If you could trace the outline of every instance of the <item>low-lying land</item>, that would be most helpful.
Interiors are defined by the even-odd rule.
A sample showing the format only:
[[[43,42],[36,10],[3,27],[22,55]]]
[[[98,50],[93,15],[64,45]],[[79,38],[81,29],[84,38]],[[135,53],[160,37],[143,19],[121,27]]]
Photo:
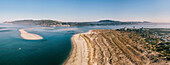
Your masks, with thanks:
[[[39,35],[31,33],[29,33],[23,29],[19,29],[20,35],[23,39],[30,40],[39,40],[44,38]]]
[[[72,37],[72,51],[70,54],[70,56],[64,64],[65,65],[166,65],[170,64],[169,60],[159,59],[161,58],[155,57],[159,54],[156,52],[147,52],[150,51],[145,44],[145,38],[143,37],[139,34],[133,33],[133,36],[130,36],[132,32],[121,31],[111,30],[92,30],[86,33],[78,34],[77,34]]]

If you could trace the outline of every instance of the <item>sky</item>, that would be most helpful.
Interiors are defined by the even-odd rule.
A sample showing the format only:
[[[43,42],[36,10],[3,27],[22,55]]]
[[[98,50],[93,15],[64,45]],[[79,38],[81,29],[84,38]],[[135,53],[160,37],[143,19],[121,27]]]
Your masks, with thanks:
[[[48,19],[61,21],[68,22],[78,22],[95,21],[107,19],[113,20],[126,21],[147,21],[156,22],[169,23],[170,21],[170,0],[0,0],[0,22],[17,20],[30,19],[40,20],[41,19]]]

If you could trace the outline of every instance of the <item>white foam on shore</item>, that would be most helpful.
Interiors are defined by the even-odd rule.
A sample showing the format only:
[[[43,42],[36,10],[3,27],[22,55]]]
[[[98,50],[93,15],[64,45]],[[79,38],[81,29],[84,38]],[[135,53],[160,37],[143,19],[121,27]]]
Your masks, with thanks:
[[[31,33],[29,33],[23,29],[19,29],[20,35],[23,39],[30,40],[39,40],[44,38],[39,35]]]

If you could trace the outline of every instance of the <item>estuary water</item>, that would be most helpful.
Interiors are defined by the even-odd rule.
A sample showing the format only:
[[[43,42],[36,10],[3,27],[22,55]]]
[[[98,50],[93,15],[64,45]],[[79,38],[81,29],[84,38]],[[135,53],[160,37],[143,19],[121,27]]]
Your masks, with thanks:
[[[83,33],[93,29],[116,29],[125,27],[131,28],[134,26],[136,26],[136,28],[142,28],[140,27],[149,28],[170,28],[170,24],[160,24],[157,23],[153,24],[149,24],[131,25],[126,25],[108,26],[81,26],[63,27],[45,27],[29,25],[23,25],[5,24],[0,24],[0,65],[62,65],[64,62],[68,57],[71,50],[71,42],[70,37],[71,39],[72,35],[79,33]],[[43,37],[45,39],[39,40],[26,40],[20,37],[20,32],[17,30],[19,29],[26,29],[26,31],[32,33],[37,34]],[[3,30],[4,29],[6,30]]]

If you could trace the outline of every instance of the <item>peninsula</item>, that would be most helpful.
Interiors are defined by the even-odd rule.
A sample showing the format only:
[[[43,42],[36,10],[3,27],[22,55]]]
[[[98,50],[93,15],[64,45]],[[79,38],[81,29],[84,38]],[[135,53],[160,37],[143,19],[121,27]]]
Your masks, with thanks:
[[[31,33],[29,33],[23,29],[19,29],[20,35],[23,39],[30,40],[39,40],[44,38],[39,35]]]
[[[69,57],[64,64],[65,65],[166,65],[170,64],[170,62],[165,60],[159,59],[158,58],[158,54],[154,54],[154,51],[153,53],[147,49],[144,43],[145,43],[145,38],[143,38],[137,34],[132,34],[129,32],[120,31],[114,30],[105,30],[101,29],[103,30],[90,30],[89,32],[85,33],[77,34],[75,35],[71,38],[72,42],[72,50]],[[132,35],[134,36],[131,36]]]

